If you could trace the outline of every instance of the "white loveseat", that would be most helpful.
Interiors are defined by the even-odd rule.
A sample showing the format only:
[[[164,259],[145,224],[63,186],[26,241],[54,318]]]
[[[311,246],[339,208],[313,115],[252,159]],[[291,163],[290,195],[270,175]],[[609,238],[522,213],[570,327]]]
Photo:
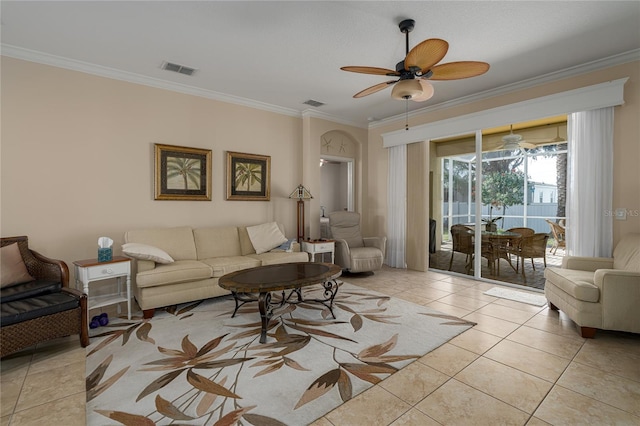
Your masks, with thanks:
[[[582,337],[594,337],[597,329],[613,330],[640,333],[640,239],[640,233],[631,233],[622,238],[614,250],[612,258],[600,258],[564,256],[561,268],[546,268],[545,273],[545,294],[551,309],[558,309],[563,312],[580,327]]]
[[[218,286],[218,279],[229,272],[265,265],[308,261],[308,254],[300,251],[298,243],[292,242],[289,250],[270,247],[284,237],[283,226],[273,223],[250,227],[205,227],[201,228],[181,227],[144,229],[125,232],[123,250],[124,254],[132,258],[132,279],[135,298],[142,309],[145,318],[152,318],[156,308],[230,294],[228,291]],[[249,235],[251,232],[254,239],[260,238],[258,254]],[[256,229],[264,229],[268,232],[257,232]],[[273,235],[274,231],[278,233],[277,237]]]

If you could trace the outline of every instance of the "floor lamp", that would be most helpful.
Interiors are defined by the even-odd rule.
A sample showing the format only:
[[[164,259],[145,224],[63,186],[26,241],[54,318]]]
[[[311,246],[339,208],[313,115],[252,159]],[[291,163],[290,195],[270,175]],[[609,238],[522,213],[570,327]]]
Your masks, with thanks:
[[[304,199],[312,199],[313,197],[307,189],[301,184],[290,194],[289,198],[293,199],[297,199],[297,240],[299,244],[304,238],[304,227],[305,223],[304,216]]]

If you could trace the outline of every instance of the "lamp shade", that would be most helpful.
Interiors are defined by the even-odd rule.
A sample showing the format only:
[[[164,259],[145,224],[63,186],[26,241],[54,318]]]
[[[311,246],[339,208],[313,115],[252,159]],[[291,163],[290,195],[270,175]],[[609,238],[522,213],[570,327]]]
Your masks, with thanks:
[[[312,199],[313,197],[307,189],[301,184],[289,195],[289,198],[296,199]]]
[[[423,79],[419,80],[418,80],[422,88],[422,93],[411,99],[412,100],[416,102],[423,102],[429,100],[434,94],[434,88],[432,84],[427,81]]]
[[[401,100],[405,100],[412,99],[420,95],[422,95],[423,91],[422,86],[418,80],[412,79],[405,80],[401,80],[393,86],[391,97],[395,99]]]

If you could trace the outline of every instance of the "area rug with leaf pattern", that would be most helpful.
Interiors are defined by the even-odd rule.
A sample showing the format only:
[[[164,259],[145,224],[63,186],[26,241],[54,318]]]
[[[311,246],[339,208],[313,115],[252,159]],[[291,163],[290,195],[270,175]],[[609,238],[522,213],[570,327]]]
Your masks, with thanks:
[[[92,425],[269,425],[306,425],[471,327],[473,323],[418,305],[342,282],[334,302],[335,320],[324,305],[312,303],[289,304],[276,311],[270,323],[267,342],[260,345],[260,319],[256,302],[246,304],[231,318],[235,305],[231,296],[180,305],[158,311],[152,320],[132,319],[114,319],[106,326],[93,330],[86,363],[87,424]],[[322,290],[321,286],[313,286],[303,293],[307,299]]]

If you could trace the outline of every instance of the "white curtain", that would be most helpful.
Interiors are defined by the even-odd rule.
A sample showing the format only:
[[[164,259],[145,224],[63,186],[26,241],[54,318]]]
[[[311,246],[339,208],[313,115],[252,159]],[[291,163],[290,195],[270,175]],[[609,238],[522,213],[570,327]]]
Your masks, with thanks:
[[[396,268],[406,268],[406,217],[407,151],[406,145],[400,145],[389,148],[388,193],[388,203],[387,242],[386,263],[390,266]]]
[[[576,256],[596,256],[611,257],[613,240],[612,231],[613,152],[613,107],[599,109],[570,114],[568,118],[568,138],[567,215],[566,242],[568,254]]]

